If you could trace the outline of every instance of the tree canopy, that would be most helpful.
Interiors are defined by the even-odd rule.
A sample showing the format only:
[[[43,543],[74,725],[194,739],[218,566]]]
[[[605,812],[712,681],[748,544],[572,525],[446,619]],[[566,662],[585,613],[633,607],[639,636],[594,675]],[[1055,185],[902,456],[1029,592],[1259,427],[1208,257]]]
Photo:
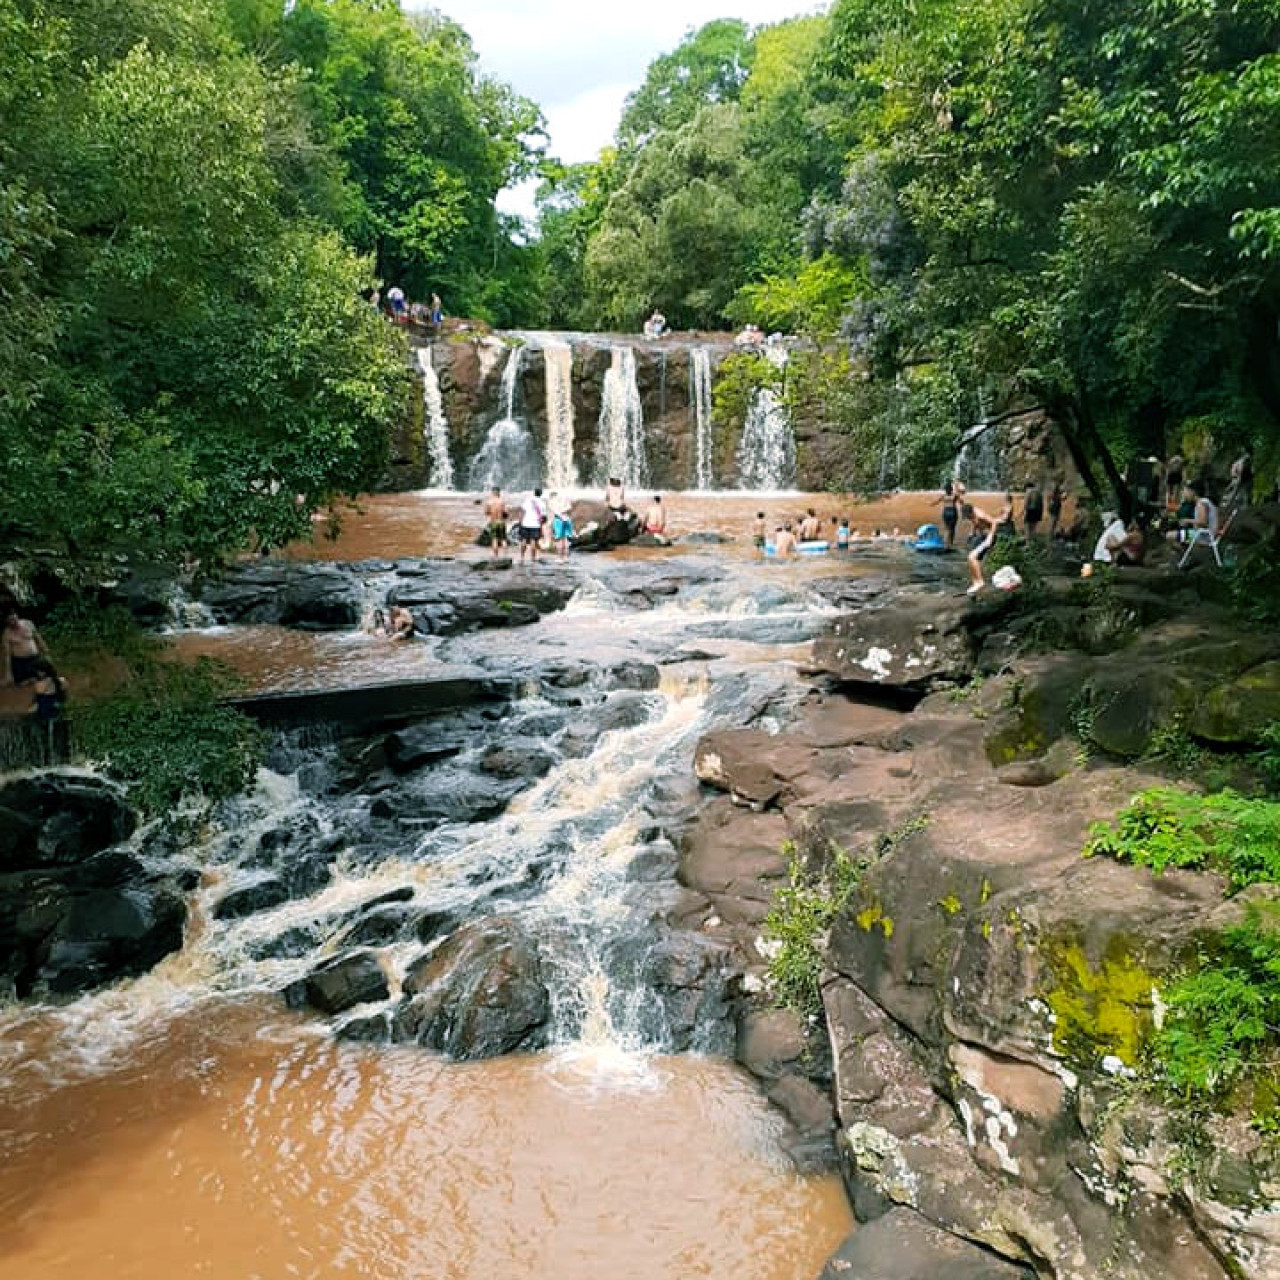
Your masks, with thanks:
[[[421,295],[437,289],[458,309],[479,312],[527,295],[493,285],[493,261],[519,267],[521,251],[493,207],[496,192],[537,160],[540,118],[534,106],[476,73],[474,54],[462,29],[433,15],[411,19],[386,0],[0,0],[0,405],[4,407],[5,447],[0,453],[0,526],[8,546],[47,552],[90,573],[113,553],[205,557],[250,544],[272,545],[310,532],[313,508],[373,485],[383,463],[389,426],[406,410],[409,382],[403,340],[361,297],[382,280]]]

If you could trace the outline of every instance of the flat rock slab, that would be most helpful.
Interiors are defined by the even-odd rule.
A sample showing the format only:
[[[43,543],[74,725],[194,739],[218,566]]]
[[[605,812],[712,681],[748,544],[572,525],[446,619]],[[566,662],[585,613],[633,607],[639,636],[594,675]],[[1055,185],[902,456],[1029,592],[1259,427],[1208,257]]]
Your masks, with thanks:
[[[1033,1280],[1033,1272],[1006,1261],[936,1227],[910,1209],[896,1208],[881,1218],[858,1228],[829,1260],[819,1280]]]

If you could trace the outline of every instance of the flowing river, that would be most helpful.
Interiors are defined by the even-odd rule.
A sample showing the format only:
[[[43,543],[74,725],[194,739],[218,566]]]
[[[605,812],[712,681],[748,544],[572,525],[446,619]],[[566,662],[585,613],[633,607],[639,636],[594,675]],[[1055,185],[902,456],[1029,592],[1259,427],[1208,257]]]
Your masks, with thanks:
[[[263,1277],[629,1278],[659,1280],[728,1273],[757,1280],[807,1280],[852,1226],[838,1177],[800,1174],[787,1154],[785,1123],[732,1062],[729,1024],[713,1010],[682,1030],[648,983],[656,924],[679,897],[664,815],[691,802],[693,749],[700,736],[803,695],[795,669],[834,607],[815,587],[821,576],[910,571],[910,553],[896,543],[845,559],[777,566],[754,563],[747,536],[755,508],[845,515],[836,499],[673,496],[672,523],[732,535],[736,541],[697,549],[703,576],[673,602],[638,614],[619,607],[609,565],[677,553],[632,550],[596,560],[568,608],[533,627],[401,646],[353,633],[305,634],[268,627],[192,629],[174,637],[181,650],[227,657],[263,689],[405,678],[458,662],[525,676],[526,690],[498,713],[460,715],[450,758],[384,792],[336,785],[352,764],[334,741],[282,739],[255,793],[229,808],[190,856],[201,873],[184,947],[144,976],[58,1007],[31,1005],[0,1009],[0,1277]],[[455,1063],[416,1046],[334,1039],[335,1026],[287,1012],[277,993],[347,945],[386,900],[461,921],[502,913],[540,940],[551,1003],[550,1034],[542,1052]],[[463,496],[404,495],[370,500],[336,538],[293,553],[339,560],[465,554],[479,516]],[[251,915],[218,919],[218,902],[262,879],[262,851],[277,832],[301,832],[331,851],[332,873]],[[566,690],[537,681],[538,665],[588,656],[596,664],[661,661],[659,687]],[[509,792],[476,766],[509,742],[551,745],[542,777]],[[367,934],[391,980],[392,996],[420,942],[395,928]],[[860,518],[910,527],[929,516],[930,495],[912,495]]]

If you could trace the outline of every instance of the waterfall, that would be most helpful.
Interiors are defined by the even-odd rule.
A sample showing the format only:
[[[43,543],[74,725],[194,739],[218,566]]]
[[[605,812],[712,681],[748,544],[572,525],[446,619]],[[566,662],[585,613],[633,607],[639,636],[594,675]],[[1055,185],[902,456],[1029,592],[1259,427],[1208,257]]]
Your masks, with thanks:
[[[574,460],[574,424],[572,390],[572,349],[568,343],[547,339],[543,345],[546,406],[548,428],[546,474],[548,487],[558,491],[576,488],[579,483]]]
[[[484,444],[469,468],[469,489],[482,490],[498,485],[512,491],[531,488],[541,483],[540,463],[532,436],[527,429],[515,416],[515,397],[523,347],[517,346],[511,348],[502,376],[501,391],[502,410],[499,418],[489,429]]]
[[[761,387],[755,393],[748,411],[738,451],[739,480],[742,488],[752,490],[780,490],[795,486],[796,448],[794,433],[787,408],[771,387]]]
[[[424,430],[431,466],[432,487],[450,491],[454,484],[453,468],[449,453],[449,425],[445,414],[437,374],[434,368],[431,346],[417,348],[417,359],[423,375],[425,419]]]
[[[714,488],[712,457],[711,412],[711,372],[709,352],[704,348],[694,348],[690,354],[690,402],[694,410],[695,422],[695,488],[705,491]]]
[[[631,487],[647,487],[648,469],[645,447],[643,414],[636,376],[635,352],[630,347],[613,347],[611,367],[605,375],[602,393],[597,460],[598,480],[602,483],[612,476]]]

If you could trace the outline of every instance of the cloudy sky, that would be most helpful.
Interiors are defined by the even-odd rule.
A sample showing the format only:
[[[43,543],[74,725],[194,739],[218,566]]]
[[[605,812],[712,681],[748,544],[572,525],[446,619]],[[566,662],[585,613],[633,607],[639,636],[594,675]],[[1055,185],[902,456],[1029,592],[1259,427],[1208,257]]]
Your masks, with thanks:
[[[401,0],[406,9],[435,8],[458,22],[471,36],[483,69],[539,103],[547,119],[552,154],[569,163],[593,159],[612,138],[626,95],[640,85],[650,61],[677,46],[685,34],[717,18],[735,17],[759,25],[826,8],[824,0],[619,0]]]

